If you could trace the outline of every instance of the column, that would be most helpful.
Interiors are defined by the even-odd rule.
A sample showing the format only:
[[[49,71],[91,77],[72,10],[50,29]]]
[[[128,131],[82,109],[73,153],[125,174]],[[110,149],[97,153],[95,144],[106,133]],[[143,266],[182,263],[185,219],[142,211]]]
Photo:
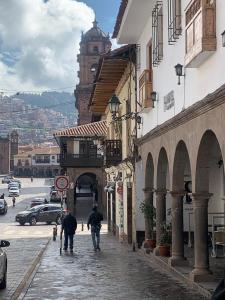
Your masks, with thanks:
[[[166,190],[156,190],[156,241],[157,247],[160,243],[161,237],[163,230],[162,226],[165,224],[166,218]],[[157,256],[157,250],[156,248],[155,253]]]
[[[191,195],[193,199],[194,219],[194,257],[195,263],[194,268],[190,275],[191,280],[196,281],[206,281],[210,280],[210,275],[211,273],[209,269],[209,264],[208,241],[208,201],[212,194],[206,193],[195,193]]]
[[[151,232],[153,229],[153,220],[145,216],[144,215],[145,219],[145,240],[153,238],[152,237]],[[153,192],[152,188],[145,188],[144,190],[143,188],[144,194],[144,200],[146,204],[151,204],[149,205],[153,206]]]
[[[180,265],[187,263],[187,260],[185,260],[184,255],[184,251],[183,230],[183,199],[184,193],[183,191],[179,192],[171,191],[173,192],[170,192],[172,199],[171,215],[172,219],[172,255],[170,259],[169,258],[169,263],[171,266]]]

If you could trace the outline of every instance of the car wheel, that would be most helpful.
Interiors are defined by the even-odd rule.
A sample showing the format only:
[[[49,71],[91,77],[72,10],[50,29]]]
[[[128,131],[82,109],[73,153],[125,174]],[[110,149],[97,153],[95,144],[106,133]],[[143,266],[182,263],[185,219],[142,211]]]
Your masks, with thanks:
[[[0,289],[5,289],[7,285],[7,268],[6,268],[2,282],[0,284]]]
[[[31,217],[29,222],[31,226],[34,225],[36,225],[37,221],[35,217]]]
[[[56,220],[56,223],[57,225],[61,225],[61,217],[59,215]]]
[[[49,221],[45,223],[47,223],[47,225],[49,225],[53,222]]]
[[[25,222],[20,222],[18,223],[22,226],[25,225]]]

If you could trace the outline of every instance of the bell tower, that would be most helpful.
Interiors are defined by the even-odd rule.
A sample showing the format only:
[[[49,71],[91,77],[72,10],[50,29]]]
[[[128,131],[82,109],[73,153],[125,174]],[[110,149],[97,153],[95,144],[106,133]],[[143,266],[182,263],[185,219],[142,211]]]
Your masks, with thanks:
[[[104,33],[98,26],[96,19],[93,23],[93,27],[84,34],[82,34],[80,45],[80,54],[77,55],[77,60],[79,64],[79,72],[78,70],[79,83],[76,87],[76,90],[74,91],[75,97],[75,105],[78,110],[79,115],[78,118],[78,125],[86,124],[92,122],[92,115],[89,111],[88,105],[92,90],[94,77],[96,73],[100,56],[100,55],[109,51],[111,47],[110,37]]]

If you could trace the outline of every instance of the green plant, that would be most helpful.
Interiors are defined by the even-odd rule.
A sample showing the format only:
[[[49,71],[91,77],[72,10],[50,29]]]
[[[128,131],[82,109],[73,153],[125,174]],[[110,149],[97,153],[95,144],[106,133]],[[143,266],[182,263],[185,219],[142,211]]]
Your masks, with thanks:
[[[146,225],[147,236],[152,239],[155,239],[155,234],[154,229],[156,225],[156,209],[151,202],[142,201],[140,205],[140,210],[144,215],[147,222]]]
[[[166,223],[162,225],[162,233],[160,239],[160,245],[170,245],[172,242],[172,233],[171,222],[167,223]]]

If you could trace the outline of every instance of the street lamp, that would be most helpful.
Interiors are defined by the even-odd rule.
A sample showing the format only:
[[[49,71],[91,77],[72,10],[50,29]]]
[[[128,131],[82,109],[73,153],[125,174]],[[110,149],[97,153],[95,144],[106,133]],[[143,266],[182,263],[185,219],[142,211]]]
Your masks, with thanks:
[[[115,118],[115,117],[119,110],[119,106],[121,103],[116,95],[114,94],[111,99],[110,99],[108,103],[109,107],[109,109],[113,117]]]
[[[222,47],[225,47],[225,29],[221,35],[222,37]]]
[[[175,70],[176,74],[178,77],[178,85],[180,85],[180,78],[181,76],[185,76],[183,73],[183,65],[182,65],[178,63],[179,64],[175,65]]]

